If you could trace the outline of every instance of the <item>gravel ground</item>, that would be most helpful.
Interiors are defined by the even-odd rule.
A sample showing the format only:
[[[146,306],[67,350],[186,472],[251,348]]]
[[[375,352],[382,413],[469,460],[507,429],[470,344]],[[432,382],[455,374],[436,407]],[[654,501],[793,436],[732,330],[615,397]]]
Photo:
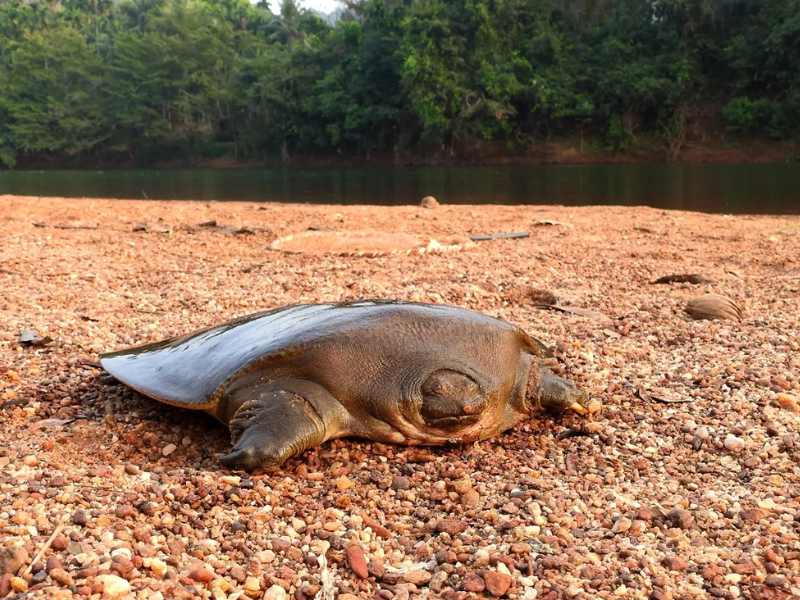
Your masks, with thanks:
[[[0,197],[0,597],[242,598],[307,599],[331,589],[342,600],[365,598],[785,598],[800,596],[800,229],[772,235],[793,218],[724,216],[623,207],[358,207]],[[297,302],[337,301],[360,298],[394,298],[464,306],[512,321],[554,348],[568,376],[589,390],[591,415],[538,416],[513,432],[469,446],[410,448],[339,439],[291,459],[277,473],[252,475],[224,471],[214,457],[229,446],[228,430],[204,415],[160,405],[104,378],[94,364],[99,353],[184,333],[250,312]],[[527,239],[487,241],[454,253],[370,258],[288,254],[269,250],[270,241],[311,228],[412,233],[426,238],[530,230]],[[693,321],[682,311],[688,299],[709,292],[727,295],[745,311],[743,321]],[[537,307],[544,291],[555,295],[560,304],[597,311],[583,315]],[[698,273],[708,282],[652,285],[658,276]],[[19,343],[21,329],[53,340],[43,346]],[[195,227],[215,219],[218,227]]]

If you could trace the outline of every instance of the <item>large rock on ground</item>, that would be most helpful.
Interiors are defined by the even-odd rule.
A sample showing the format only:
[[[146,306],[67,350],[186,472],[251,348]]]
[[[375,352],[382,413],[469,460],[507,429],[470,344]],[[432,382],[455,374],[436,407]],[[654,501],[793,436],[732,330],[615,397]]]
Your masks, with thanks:
[[[13,545],[6,548],[0,549],[0,575],[7,574],[16,575],[20,568],[26,564],[29,557],[28,551],[23,547],[19,545]]]

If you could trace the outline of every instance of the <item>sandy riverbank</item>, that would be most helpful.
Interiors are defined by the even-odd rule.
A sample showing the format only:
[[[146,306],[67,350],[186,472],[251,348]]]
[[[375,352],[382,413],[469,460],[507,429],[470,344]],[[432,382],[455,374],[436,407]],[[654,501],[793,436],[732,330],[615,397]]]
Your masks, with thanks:
[[[769,235],[796,219],[781,217],[735,217],[623,207],[440,207],[436,209],[57,199],[0,196],[0,405],[0,446],[0,547],[0,570],[23,570],[62,522],[64,526],[29,575],[0,583],[35,591],[29,597],[97,594],[115,584],[131,598],[254,597],[285,588],[290,597],[311,598],[322,583],[317,557],[324,552],[340,598],[472,597],[502,592],[512,598],[787,598],[800,593],[800,419],[790,402],[800,394],[800,229]],[[466,306],[514,322],[556,349],[570,377],[588,389],[596,410],[589,418],[540,416],[514,432],[470,446],[417,450],[342,439],[292,459],[276,474],[251,476],[224,472],[213,456],[228,447],[228,431],[206,417],[163,406],[103,381],[90,363],[102,352],[183,333],[253,311],[296,302],[334,301],[364,297],[409,299]],[[448,254],[367,258],[285,254],[267,249],[274,238],[310,229],[372,229],[434,237],[531,230],[531,238],[481,242],[473,248]],[[691,321],[681,310],[689,298],[711,291],[731,297],[745,310],[744,321]],[[596,310],[609,319],[539,309],[529,300],[529,289],[551,290],[563,304]],[[711,283],[651,285],[658,276],[699,272]],[[369,560],[369,579],[360,579],[347,559],[347,548],[355,544]],[[23,328],[54,339],[44,347],[22,347],[17,340]],[[640,390],[683,403],[644,401]],[[590,435],[556,439],[567,428],[583,429]],[[194,227],[212,220],[231,229]]]

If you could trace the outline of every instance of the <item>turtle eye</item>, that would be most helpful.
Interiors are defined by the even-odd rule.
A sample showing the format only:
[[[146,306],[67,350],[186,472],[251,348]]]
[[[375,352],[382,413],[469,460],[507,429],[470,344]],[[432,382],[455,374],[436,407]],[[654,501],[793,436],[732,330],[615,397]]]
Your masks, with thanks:
[[[479,420],[486,405],[486,401],[477,384],[469,377],[461,373],[450,370],[440,370],[431,374],[421,387],[422,404],[420,413],[427,424],[440,428],[451,428],[468,425]]]

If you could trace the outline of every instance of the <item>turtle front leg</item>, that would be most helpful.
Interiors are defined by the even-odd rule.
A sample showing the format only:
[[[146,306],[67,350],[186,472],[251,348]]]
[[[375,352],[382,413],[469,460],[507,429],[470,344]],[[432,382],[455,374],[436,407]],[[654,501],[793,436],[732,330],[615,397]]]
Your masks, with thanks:
[[[241,404],[229,424],[234,446],[229,453],[217,455],[220,462],[227,467],[235,470],[273,469],[278,467],[290,457],[319,444],[333,436],[331,410],[331,396],[325,392],[328,397],[320,393],[302,395],[290,389],[262,389],[245,389],[238,392],[229,400]]]

